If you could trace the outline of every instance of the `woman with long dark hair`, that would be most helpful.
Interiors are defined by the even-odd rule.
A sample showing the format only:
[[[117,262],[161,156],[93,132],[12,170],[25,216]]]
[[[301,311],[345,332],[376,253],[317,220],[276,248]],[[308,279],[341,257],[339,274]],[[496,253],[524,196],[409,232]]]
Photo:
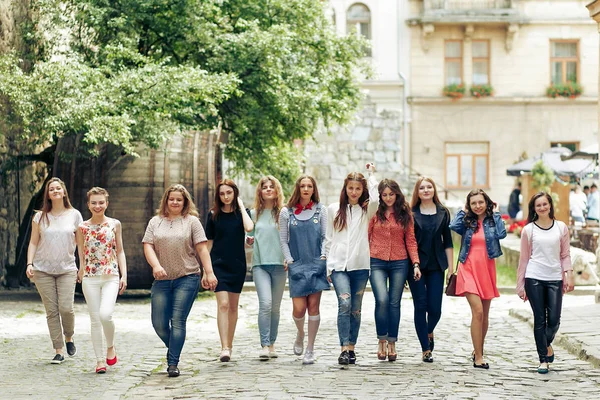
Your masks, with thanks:
[[[465,210],[460,210],[450,224],[450,228],[462,236],[462,242],[459,254],[459,263],[456,288],[456,295],[465,295],[470,306],[472,315],[470,331],[474,349],[473,354],[473,367],[478,368],[489,369],[489,364],[483,361],[484,343],[489,324],[489,312],[492,298],[499,297],[496,280],[495,258],[499,257],[502,253],[499,240],[506,237],[506,229],[500,214],[494,211],[496,205],[482,189],[473,189],[467,196]]]
[[[356,363],[355,345],[358,337],[361,319],[361,308],[364,291],[369,277],[370,265],[370,257],[368,233],[369,220],[375,213],[378,207],[377,179],[373,176],[375,169],[374,164],[367,164],[367,170],[369,174],[369,181],[359,172],[349,173],[344,182],[340,196],[340,201],[329,206],[327,211],[328,216],[326,248],[327,252],[327,269],[335,289],[338,300],[338,315],[337,322],[341,352],[337,362],[343,366]]]
[[[222,350],[219,357],[220,361],[225,362],[230,361],[238,315],[239,299],[246,276],[246,259],[244,247],[245,233],[251,231],[255,226],[239,195],[239,190],[236,184],[230,179],[225,179],[219,183],[215,191],[215,201],[207,220],[207,235],[212,263],[218,282],[215,290],[218,310],[217,315],[217,321]]]
[[[422,361],[427,362],[433,362],[434,338],[434,330],[441,317],[444,281],[444,273],[447,269],[448,280],[453,273],[453,259],[454,255],[452,238],[449,226],[450,220],[450,214],[447,208],[440,202],[435,183],[430,177],[420,177],[415,184],[412,196],[411,205],[414,221],[414,227],[420,263],[421,279],[414,279],[409,275],[408,281],[413,299],[415,328],[422,350]]]
[[[167,348],[168,377],[176,377],[180,375],[178,365],[185,340],[187,319],[199,290],[201,267],[198,261],[200,259],[204,272],[201,285],[206,289],[214,290],[217,284],[217,280],[213,272],[205,232],[199,219],[196,207],[188,191],[183,185],[177,184],[170,186],[163,194],[157,214],[149,222],[143,239],[144,255],[152,270],[154,280],[151,291],[151,315],[153,328]]]
[[[325,257],[325,240],[327,221],[327,210],[321,203],[316,181],[312,176],[303,175],[296,180],[293,192],[286,206],[281,210],[279,219],[280,239],[281,248],[284,256],[284,266],[288,269],[290,298],[292,298],[293,311],[292,315],[297,328],[297,333],[293,346],[294,355],[304,355],[302,364],[311,364],[315,363],[314,345],[320,324],[320,309],[321,291],[331,289],[327,277],[327,273]],[[304,349],[305,328],[305,313],[309,313],[307,325],[308,335],[306,349]]]
[[[74,294],[77,275],[77,267],[75,262],[76,234],[79,225],[83,220],[79,211],[73,208],[70,202],[65,184],[61,179],[55,177],[50,179],[46,184],[43,196],[43,206],[41,211],[37,212],[33,218],[31,236],[27,254],[27,263],[26,274],[35,284],[45,307],[48,327],[55,353],[52,364],[61,364],[64,360],[63,348],[66,346],[68,356],[73,356],[78,352],[73,340],[74,330]]]
[[[421,274],[419,268],[419,258],[414,231],[414,225],[410,208],[397,182],[389,179],[383,179],[378,185],[379,201],[377,212],[371,219],[369,223],[368,234],[370,247],[371,285],[375,299],[375,318],[377,335],[379,342],[377,355],[380,360],[396,361],[397,355],[395,346],[398,336],[401,312],[401,303],[403,291],[408,275],[412,274],[415,280],[419,280]],[[408,266],[412,260],[412,268]]]
[[[517,274],[517,293],[524,301],[529,300],[534,316],[534,337],[540,364],[537,370],[541,375],[549,372],[549,364],[554,362],[554,351],[552,347],[552,343],[559,328],[563,293],[574,290],[574,280],[570,254],[570,237],[568,227],[561,221],[555,220],[552,196],[547,193],[539,192],[529,200],[527,225],[523,229],[521,235],[521,248],[519,264]]]
[[[261,346],[259,357],[262,361],[278,357],[274,345],[277,338],[280,316],[280,306],[285,287],[286,275],[280,241],[278,226],[279,215],[283,205],[284,198],[281,183],[274,177],[270,175],[261,178],[257,185],[254,206],[250,214],[254,224],[254,230],[247,235],[247,243],[253,246],[252,271],[259,303],[258,322]]]

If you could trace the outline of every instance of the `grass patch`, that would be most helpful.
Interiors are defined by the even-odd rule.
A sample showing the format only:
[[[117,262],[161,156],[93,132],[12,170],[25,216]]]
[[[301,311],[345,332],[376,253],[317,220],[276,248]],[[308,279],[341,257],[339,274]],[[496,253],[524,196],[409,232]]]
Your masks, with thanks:
[[[209,290],[205,290],[207,291],[200,291],[197,296],[197,300],[212,299],[215,297],[215,293]]]

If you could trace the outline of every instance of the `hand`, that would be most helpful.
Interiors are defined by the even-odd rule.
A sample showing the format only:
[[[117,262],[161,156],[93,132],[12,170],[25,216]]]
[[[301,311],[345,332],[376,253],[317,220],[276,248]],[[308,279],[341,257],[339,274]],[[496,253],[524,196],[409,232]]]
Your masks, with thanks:
[[[367,172],[374,173],[376,170],[375,164],[371,162],[372,163],[367,163],[366,166]]]
[[[29,265],[26,270],[26,274],[29,279],[33,279],[34,275],[33,265]]]
[[[252,246],[254,242],[254,237],[250,236],[247,236],[246,239],[246,243],[247,245]]]
[[[518,293],[519,298],[524,301],[524,302],[528,300],[528,296],[527,298],[526,294],[524,290],[523,291]]]
[[[213,272],[209,272],[204,274],[201,282],[202,286],[204,289],[213,291],[215,290],[218,283],[218,281],[216,277]]]
[[[127,278],[125,277],[121,277],[119,284],[119,295],[122,295],[126,289],[127,287]]]
[[[284,261],[284,265],[283,263],[284,267],[284,271],[288,271],[288,263],[285,259]]]
[[[82,283],[83,278],[84,274],[84,271],[82,267],[78,272],[76,281],[78,282],[76,283]]]
[[[446,276],[446,285],[448,285],[450,281],[451,277],[454,273],[454,271],[452,267],[449,267]]]
[[[241,209],[239,210],[243,210],[244,209],[244,205],[242,199],[238,196],[237,200],[239,208]]]
[[[419,267],[415,267],[417,268],[413,268],[414,272],[414,277],[415,281],[419,281],[422,275]]]
[[[166,278],[167,277],[167,273],[166,272],[162,266],[157,266],[159,267],[153,268],[153,277],[156,279]]]
[[[567,274],[566,283],[565,288],[566,292],[570,292],[574,290],[574,277],[572,272],[570,270]]]

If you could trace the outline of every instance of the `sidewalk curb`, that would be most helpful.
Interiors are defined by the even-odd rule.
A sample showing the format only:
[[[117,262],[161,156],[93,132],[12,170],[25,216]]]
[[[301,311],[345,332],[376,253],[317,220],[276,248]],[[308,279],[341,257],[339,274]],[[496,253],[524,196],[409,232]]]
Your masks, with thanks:
[[[583,361],[587,361],[595,367],[593,368],[600,368],[600,358],[590,354],[588,354],[584,347],[584,343],[567,335],[560,334],[560,332],[556,334],[555,342],[561,346],[566,348],[571,354]],[[514,309],[509,309],[509,315],[524,322],[533,327],[533,319],[531,314],[526,311]]]

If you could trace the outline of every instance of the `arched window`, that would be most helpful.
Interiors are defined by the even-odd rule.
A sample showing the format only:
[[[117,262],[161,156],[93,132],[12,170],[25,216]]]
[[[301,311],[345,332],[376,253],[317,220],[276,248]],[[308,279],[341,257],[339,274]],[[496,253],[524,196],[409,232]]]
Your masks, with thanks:
[[[347,32],[355,32],[361,35],[371,41],[371,14],[369,9],[366,5],[359,3],[355,3],[348,8],[346,19]],[[365,48],[365,56],[371,56],[371,48]]]

